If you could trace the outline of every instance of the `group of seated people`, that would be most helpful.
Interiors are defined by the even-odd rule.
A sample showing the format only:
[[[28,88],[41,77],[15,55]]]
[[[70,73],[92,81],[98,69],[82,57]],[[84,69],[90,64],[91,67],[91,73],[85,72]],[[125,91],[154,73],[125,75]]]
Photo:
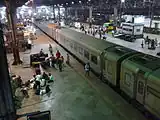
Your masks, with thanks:
[[[16,89],[15,93],[13,94],[16,94],[19,89],[20,91],[19,92],[22,92],[23,96],[28,98],[29,97],[28,93],[27,89],[28,91],[27,86],[28,88],[28,82],[24,83],[23,82],[22,78],[20,76],[14,75],[12,77],[12,81],[11,82],[14,86]],[[19,93],[18,94],[18,96],[21,96]]]
[[[37,95],[40,95],[50,92],[50,87],[49,83],[54,82],[54,79],[52,75],[51,74],[50,72],[48,75],[47,75],[44,71],[42,75],[41,72],[37,71],[36,73],[38,74],[32,76],[34,77],[29,81],[32,85],[32,87],[35,91],[36,96]]]
[[[12,77],[13,82],[16,84],[16,88],[19,88],[22,93],[24,97],[28,98],[29,97],[28,90],[32,88],[35,90],[35,94],[38,95],[42,95],[51,91],[50,87],[50,83],[54,82],[54,79],[53,74],[52,76],[50,72],[48,75],[47,75],[44,71],[42,75],[41,73],[38,68],[37,70],[36,68],[36,75],[33,75],[33,78],[30,80],[29,80],[24,83],[21,77],[20,76],[16,76]]]

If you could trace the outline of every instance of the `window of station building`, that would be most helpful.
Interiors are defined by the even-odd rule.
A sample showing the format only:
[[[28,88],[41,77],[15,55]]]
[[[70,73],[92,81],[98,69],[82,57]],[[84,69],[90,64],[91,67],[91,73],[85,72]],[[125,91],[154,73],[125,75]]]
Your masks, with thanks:
[[[140,29],[136,29],[136,32],[140,32]]]
[[[129,73],[125,73],[125,78],[124,83],[128,86],[132,85],[131,84],[130,81],[131,83],[131,75]]]
[[[89,61],[89,52],[85,50],[84,51],[84,57],[86,57]]]
[[[123,30],[132,32],[132,29],[127,28],[123,28]]]
[[[138,84],[138,94],[139,92],[142,96],[144,89],[144,83],[141,81],[139,81]]]
[[[97,64],[97,56],[91,54],[91,61],[95,64]]]
[[[79,52],[82,56],[83,54],[83,48],[79,47]]]
[[[113,71],[111,62],[109,61],[108,60],[107,66],[107,70],[108,74],[112,75],[113,72],[111,71]]]

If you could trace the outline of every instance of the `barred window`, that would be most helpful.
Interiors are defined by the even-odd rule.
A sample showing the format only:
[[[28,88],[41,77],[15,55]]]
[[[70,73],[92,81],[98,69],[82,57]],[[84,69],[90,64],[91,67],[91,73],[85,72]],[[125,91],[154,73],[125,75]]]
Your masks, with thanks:
[[[95,64],[97,64],[97,56],[91,55],[91,61]]]
[[[79,52],[82,56],[83,54],[83,48],[79,47]]]
[[[124,83],[128,86],[132,85],[131,84],[130,81],[131,83],[131,75],[129,73],[125,73],[125,78]]]
[[[84,51],[84,57],[88,59],[89,61],[89,52],[85,50]]]

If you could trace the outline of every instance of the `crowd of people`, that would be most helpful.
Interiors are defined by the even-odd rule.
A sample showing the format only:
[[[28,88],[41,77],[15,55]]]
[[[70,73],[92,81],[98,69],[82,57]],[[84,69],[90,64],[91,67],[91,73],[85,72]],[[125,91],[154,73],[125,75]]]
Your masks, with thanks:
[[[87,30],[83,24],[82,24],[80,28],[80,30],[84,31],[86,35],[87,34],[90,34],[94,36],[97,34],[98,34],[100,39],[103,39],[101,38],[106,39],[106,35],[105,32],[107,32],[102,29],[104,28],[98,27],[99,28],[93,27],[90,26]]]
[[[143,48],[144,48],[144,44],[147,45],[148,45],[148,49],[152,49],[152,50],[156,49],[157,46],[160,45],[160,42],[159,44],[157,38],[153,39],[150,39],[148,35],[144,40],[145,42],[143,44],[143,40],[141,45],[142,47]]]
[[[50,87],[50,83],[54,83],[54,78],[52,74],[50,73],[46,73],[41,71],[40,66],[39,66],[35,68],[35,74],[34,74],[32,79],[27,81],[28,82],[23,83],[23,81],[20,76],[16,77],[17,87],[21,89],[21,91],[25,97],[29,97],[28,92],[28,91],[30,88],[34,90],[36,95],[42,95],[51,91]],[[60,52],[58,51],[60,50],[57,50],[55,55],[54,57],[53,50],[53,49],[51,45],[49,45],[49,51],[51,56],[46,59],[45,61],[48,65],[48,66],[52,68],[54,67],[54,68],[58,67],[60,72],[62,72],[63,67],[64,59]],[[86,63],[84,67],[85,72],[85,76],[89,76],[90,68],[90,64],[88,63]],[[70,65],[70,58],[68,53],[66,59],[66,64]],[[44,55],[43,49],[41,49],[39,53],[40,55]]]
[[[62,72],[64,64],[64,58],[61,54],[59,50],[56,51],[55,55],[54,57],[53,49],[50,43],[49,45],[49,49],[50,55],[47,59],[46,57],[46,60],[41,63],[42,67],[45,68],[47,67],[45,66],[57,69],[59,69],[60,72]],[[66,62],[69,66],[70,62],[69,54],[67,54]],[[40,54],[44,53],[43,54],[45,53],[43,52],[41,48]]]
[[[42,95],[46,93],[49,93],[51,91],[50,87],[50,83],[54,83],[54,78],[52,74],[50,73],[47,75],[44,71],[41,75],[41,73],[40,69],[36,69],[35,74],[36,72],[35,76],[34,74],[32,79],[28,81],[31,85],[31,89],[32,87],[35,91],[35,94],[38,95]]]
[[[85,34],[90,34],[94,36],[94,38],[96,34],[97,35],[98,34],[100,39],[106,39],[106,35],[108,34],[105,34],[109,32],[108,29],[104,29],[104,28],[100,26],[98,27],[93,26],[89,26],[88,30],[83,24],[82,24],[80,28],[80,30],[84,31]],[[111,33],[112,31],[112,35],[114,38],[114,34],[116,33],[116,30],[112,30]]]

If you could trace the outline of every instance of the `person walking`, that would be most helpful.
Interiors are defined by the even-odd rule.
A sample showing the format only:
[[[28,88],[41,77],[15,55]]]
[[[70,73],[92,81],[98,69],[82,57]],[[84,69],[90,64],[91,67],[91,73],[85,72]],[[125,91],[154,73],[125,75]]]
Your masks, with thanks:
[[[67,57],[66,64],[70,65],[70,58],[68,53],[67,52]]]
[[[59,59],[61,55],[62,54],[58,51],[60,50],[57,50],[56,55],[56,59]]]
[[[52,56],[53,53],[53,49],[51,44],[49,44],[49,51]]]
[[[86,63],[85,66],[84,70],[85,68],[85,77],[86,75],[89,76],[90,68],[90,64],[88,63]]]
[[[62,72],[62,67],[63,61],[61,57],[60,59],[59,57],[58,62],[59,71]]]

